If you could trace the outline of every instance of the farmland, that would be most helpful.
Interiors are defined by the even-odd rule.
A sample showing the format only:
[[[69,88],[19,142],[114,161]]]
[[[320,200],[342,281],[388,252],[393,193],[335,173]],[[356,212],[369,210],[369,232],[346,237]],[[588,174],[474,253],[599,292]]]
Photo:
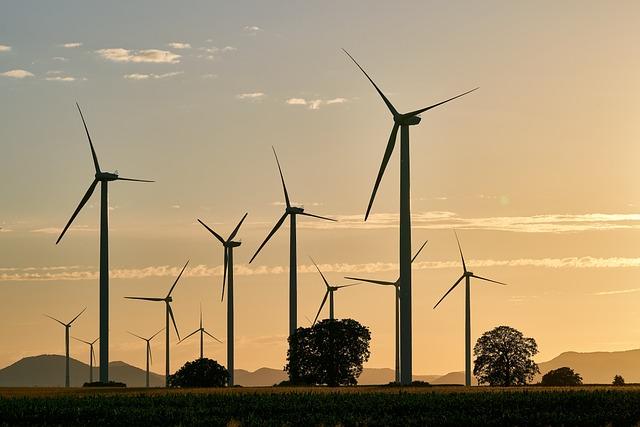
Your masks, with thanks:
[[[249,388],[190,390],[138,389],[105,389],[101,390],[71,389],[0,389],[0,425],[23,425],[44,424],[51,425],[88,424],[111,425],[386,425],[567,425],[619,426],[636,425],[640,422],[640,387],[586,387],[554,388],[531,387],[506,389],[500,388],[425,387],[417,388],[372,387],[318,388]]]

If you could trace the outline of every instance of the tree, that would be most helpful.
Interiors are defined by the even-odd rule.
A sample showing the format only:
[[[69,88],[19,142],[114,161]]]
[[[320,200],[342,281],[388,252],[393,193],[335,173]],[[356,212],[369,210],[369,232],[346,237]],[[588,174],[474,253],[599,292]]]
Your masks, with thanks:
[[[184,364],[177,372],[169,377],[169,387],[223,387],[227,385],[229,376],[226,368],[215,361],[207,358],[201,358]]]
[[[582,377],[572,369],[568,367],[562,367],[557,369],[548,371],[543,377],[542,376],[541,385],[548,386],[576,386],[582,384]]]
[[[532,358],[538,352],[537,345],[534,339],[524,337],[520,331],[507,326],[500,326],[484,333],[478,340],[474,348],[474,368],[473,373],[477,378],[479,384],[488,384],[492,386],[501,386],[524,385],[531,381],[534,375],[539,372],[539,368]]]
[[[308,328],[299,328],[289,339],[290,348],[287,354],[287,364],[284,369],[289,375],[291,384],[326,385],[332,386],[357,384],[357,380],[363,369],[363,363],[367,361],[370,355],[369,346],[371,337],[369,329],[353,319],[332,320],[326,319]]]
[[[625,381],[623,377],[620,375],[615,375],[612,384],[615,386],[623,386],[625,385]]]

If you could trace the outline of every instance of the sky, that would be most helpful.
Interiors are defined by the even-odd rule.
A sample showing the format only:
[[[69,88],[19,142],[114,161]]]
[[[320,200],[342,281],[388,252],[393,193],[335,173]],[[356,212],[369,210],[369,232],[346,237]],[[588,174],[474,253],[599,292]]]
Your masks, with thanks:
[[[398,153],[393,154],[368,222],[362,220],[393,122],[378,94],[340,48],[348,49],[401,111],[415,110],[478,86],[480,90],[422,115],[422,123],[411,128],[411,198],[414,249],[430,240],[413,267],[413,371],[417,374],[442,374],[464,368],[464,289],[456,289],[435,311],[433,305],[462,273],[453,229],[474,272],[510,285],[472,284],[472,340],[498,325],[511,325],[537,340],[541,362],[566,351],[616,351],[640,346],[640,211],[639,170],[640,108],[639,2],[604,2],[414,1],[272,1],[0,2],[0,342],[0,368],[26,356],[64,351],[64,329],[43,313],[68,321],[86,306],[71,335],[92,341],[98,334],[98,194],[93,196],[59,246],[54,242],[93,178],[92,160],[75,102],[81,105],[103,169],[156,183],[114,182],[109,188],[111,286],[111,358],[144,367],[145,345],[125,332],[149,336],[165,325],[162,305],[123,299],[126,295],[164,296],[187,259],[191,263],[174,293],[174,311],[182,336],[198,328],[198,306],[202,304],[206,329],[226,341],[226,303],[220,302],[223,251],[219,243],[196,222],[199,217],[225,237],[248,211],[235,255],[236,368],[284,367],[288,326],[288,225],[284,226],[250,265],[249,259],[283,212],[283,195],[271,146],[277,149],[290,196],[308,212],[339,219],[335,224],[304,217],[298,220],[299,324],[305,327],[316,315],[325,287],[308,258],[312,255],[330,281],[341,285],[349,274],[395,281],[398,275]],[[362,285],[336,293],[336,316],[354,318],[372,330],[370,367],[394,367],[394,310],[392,289]],[[172,335],[172,370],[198,356],[197,338],[178,344]],[[227,346],[207,340],[205,354],[225,364]],[[153,344],[155,372],[164,367],[162,339]],[[87,362],[89,349],[73,341],[70,355]]]

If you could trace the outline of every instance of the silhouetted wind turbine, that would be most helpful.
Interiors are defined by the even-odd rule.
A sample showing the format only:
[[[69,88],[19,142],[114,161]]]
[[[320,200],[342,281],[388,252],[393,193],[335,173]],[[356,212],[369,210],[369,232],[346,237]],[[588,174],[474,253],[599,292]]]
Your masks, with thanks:
[[[230,235],[226,241],[221,236],[199,219],[198,220],[202,225],[222,243],[224,250],[224,268],[222,294],[221,300],[224,299],[226,281],[228,281],[227,306],[227,368],[229,376],[228,386],[234,386],[234,290],[233,286],[234,282],[233,277],[233,248],[241,245],[241,241],[233,241],[248,213],[245,214]]]
[[[86,306],[82,311],[69,322],[65,323],[51,316],[45,314],[45,316],[59,323],[65,327],[65,387],[70,387],[70,375],[69,362],[70,358],[69,354],[70,344],[69,340],[70,334],[70,328],[72,324],[86,309]]]
[[[214,336],[208,332],[207,332],[203,326],[202,314],[202,310],[200,307],[200,327],[185,337],[180,341],[180,343],[199,332],[200,334],[200,359],[204,358],[203,344],[203,340],[204,334],[205,334],[214,339],[220,343],[222,343],[222,341],[221,341]]]
[[[300,215],[312,217],[330,221],[336,221],[332,219],[304,212],[304,207],[292,206],[289,197],[277,155],[275,149],[272,147],[277,164],[283,188],[286,206],[285,211],[274,227],[252,257],[250,263],[253,261],[261,250],[282,225],[288,216],[290,216],[290,260],[289,283],[290,287],[289,292],[289,336],[293,335],[297,328],[297,259],[296,236],[296,216]]]
[[[150,341],[154,338],[161,332],[165,329],[161,329],[149,338],[144,338],[138,335],[128,331],[127,332],[132,335],[146,342],[146,387],[148,388],[150,385],[149,381],[150,371],[150,365],[152,362],[152,355],[151,350]]]
[[[108,374],[109,356],[109,265],[108,258],[109,254],[108,245],[108,182],[118,180],[125,181],[148,182],[152,181],[119,177],[117,173],[103,172],[100,167],[85,120],[78,104],[76,102],[89,143],[95,169],[95,177],[82,199],[55,243],[58,244],[80,211],[92,195],[98,183],[101,184],[100,230],[100,264],[99,287],[100,311],[99,317],[100,359],[100,381],[106,384],[109,380]]]
[[[358,283],[342,285],[330,285],[329,283],[313,259],[309,257],[321,276],[324,282],[326,289],[326,291],[316,316],[312,324],[312,326],[316,323],[321,311],[325,304],[329,297],[329,316],[330,320],[335,320],[334,313],[334,292],[342,288],[358,285]]]
[[[75,337],[73,337],[74,339],[78,341],[86,344],[89,345],[90,349],[90,358],[89,371],[90,375],[89,376],[89,382],[93,384],[93,363],[95,358],[95,354],[93,346],[99,339],[99,337],[94,340],[91,342],[86,341]]]
[[[470,300],[470,288],[471,278],[474,278],[502,285],[506,285],[507,284],[476,275],[472,272],[467,270],[464,258],[457,233],[455,233],[461,257],[463,269],[463,274],[433,307],[435,309],[445,298],[449,293],[453,291],[462,280],[465,279],[465,386],[471,386],[471,323]]]
[[[347,279],[380,285],[389,286],[394,286],[395,290],[394,294],[395,294],[394,300],[395,304],[395,380],[397,384],[401,381],[401,363],[400,356],[401,352],[400,345],[400,332],[401,328],[400,309],[400,296],[401,282],[399,277],[396,281],[388,281],[369,279],[350,277],[344,277]],[[411,260],[412,263],[420,253],[429,240],[426,240]]]
[[[180,341],[180,335],[175,320],[171,306],[173,299],[171,295],[178,282],[189,262],[188,260],[175,280],[167,295],[163,298],[155,297],[124,297],[130,299],[160,302],[165,302],[165,319],[166,341],[166,352],[165,387],[169,385],[168,384],[170,373],[170,336],[169,317],[171,320],[178,338]]]
[[[421,121],[420,114],[474,91],[476,88],[436,104],[403,114],[398,112],[388,99],[364,70],[346,50],[344,51],[365,75],[381,97],[393,116],[394,123],[374,186],[365,216],[365,222],[369,215],[379,185],[394,148],[398,129],[401,131],[400,164],[400,233],[399,252],[400,276],[403,284],[400,297],[402,330],[401,335],[402,374],[401,383],[410,384],[412,380],[412,320],[411,303],[412,299],[411,268],[411,224],[410,201],[410,162],[409,139],[409,126],[416,125]]]

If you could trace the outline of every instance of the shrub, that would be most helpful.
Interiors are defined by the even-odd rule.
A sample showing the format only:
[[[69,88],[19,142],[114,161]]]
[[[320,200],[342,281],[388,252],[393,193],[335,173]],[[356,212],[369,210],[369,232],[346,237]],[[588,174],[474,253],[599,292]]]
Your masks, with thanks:
[[[176,387],[180,388],[189,387],[223,387],[228,384],[229,376],[227,369],[223,366],[219,364],[214,360],[206,358],[201,358],[194,361],[188,362],[175,373],[169,377],[169,387]]]
[[[612,384],[615,386],[623,386],[625,385],[625,381],[623,377],[620,375],[615,375]]]
[[[541,385],[548,386],[576,386],[582,384],[582,377],[572,369],[568,367],[562,367],[554,370],[551,370],[545,374],[542,378]]]

